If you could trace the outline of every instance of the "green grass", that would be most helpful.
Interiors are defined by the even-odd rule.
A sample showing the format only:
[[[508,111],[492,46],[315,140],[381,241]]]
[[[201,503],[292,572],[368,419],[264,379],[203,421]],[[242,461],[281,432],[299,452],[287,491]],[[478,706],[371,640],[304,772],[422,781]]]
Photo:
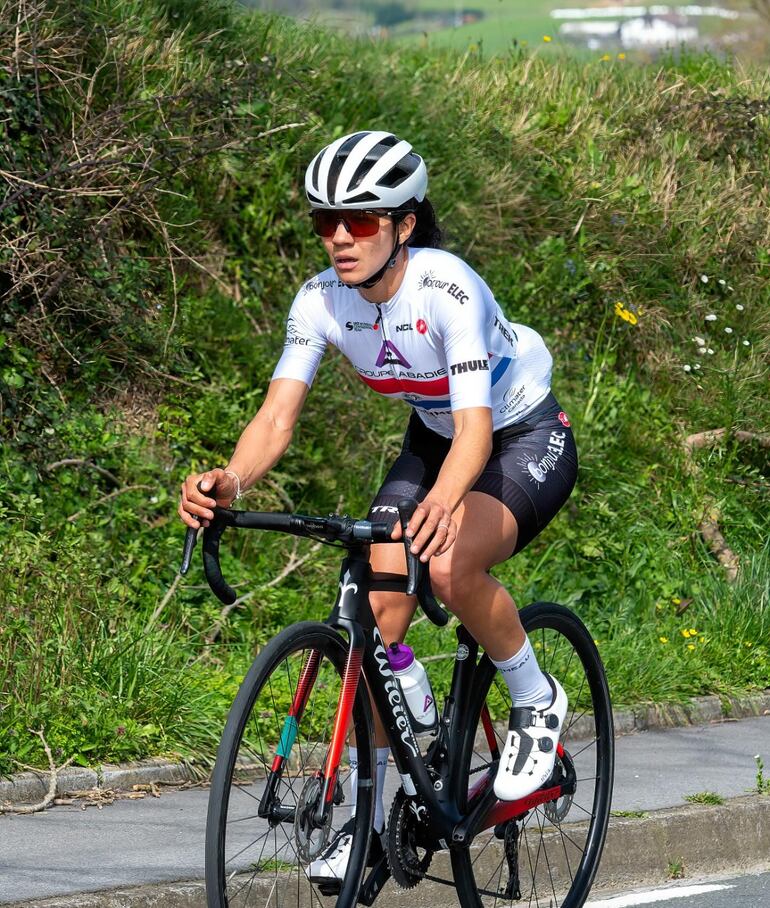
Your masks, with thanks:
[[[710,791],[705,791],[684,796],[685,800],[691,803],[717,806],[724,804],[725,799],[722,796]]]
[[[691,54],[648,68],[585,63],[520,49],[503,59],[395,43],[357,42],[277,17],[234,18],[226,3],[125,0],[63,1],[36,14],[33,55],[30,22],[0,48],[0,86],[8,112],[0,127],[1,168],[22,177],[17,200],[0,211],[2,312],[0,324],[0,549],[3,559],[0,642],[0,772],[47,761],[33,730],[43,729],[57,759],[89,763],[165,753],[209,763],[237,687],[259,647],[288,622],[328,614],[337,584],[338,554],[267,534],[227,534],[221,547],[225,574],[245,599],[228,616],[203,584],[199,561],[181,583],[176,577],[183,533],[175,512],[179,483],[190,470],[225,462],[242,427],[260,404],[282,344],[283,320],[297,285],[325,264],[299,188],[305,163],[322,143],[358,127],[387,128],[408,136],[430,164],[431,194],[447,233],[447,244],[480,271],[511,318],[540,330],[555,357],[554,388],[575,428],[582,465],[570,504],[522,554],[494,570],[522,606],[536,599],[560,600],[577,610],[598,642],[616,705],[676,701],[707,693],[729,695],[770,686],[770,476],[765,449],[727,440],[696,454],[696,474],[688,470],[681,441],[690,433],[720,427],[770,434],[768,392],[770,232],[766,215],[769,74]],[[328,351],[287,457],[244,504],[252,508],[325,513],[337,507],[361,516],[400,445],[408,411],[364,391],[338,353]],[[442,696],[448,684],[455,634],[422,621],[408,636]],[[730,585],[697,530],[705,510],[717,504],[722,531],[743,565],[738,584]],[[294,552],[307,560],[272,587]],[[698,354],[697,335],[714,354]]]

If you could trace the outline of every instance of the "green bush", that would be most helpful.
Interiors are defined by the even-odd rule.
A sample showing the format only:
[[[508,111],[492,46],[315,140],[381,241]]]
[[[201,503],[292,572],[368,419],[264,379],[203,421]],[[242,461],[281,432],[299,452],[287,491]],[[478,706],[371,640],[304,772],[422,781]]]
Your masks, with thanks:
[[[183,533],[175,515],[178,484],[190,470],[225,462],[241,429],[259,406],[280,350],[284,315],[300,281],[324,266],[323,250],[311,231],[301,187],[303,168],[319,145],[356,128],[387,128],[409,137],[429,162],[431,196],[446,228],[447,245],[479,269],[512,319],[539,329],[555,356],[554,388],[574,424],[582,463],[578,486],[569,505],[526,551],[496,570],[522,604],[534,598],[560,599],[577,608],[600,643],[618,703],[770,686],[767,648],[767,449],[736,444],[734,429],[768,434],[768,134],[766,77],[707,57],[686,55],[653,68],[541,58],[520,49],[505,58],[351,41],[274,16],[240,13],[227,2],[58,1],[36,7],[0,36],[0,94],[7,114],[0,124],[0,164],[8,190],[0,203],[0,486],[3,623],[0,674],[1,771],[46,760],[32,729],[42,728],[61,755],[92,762],[164,752],[208,761],[236,685],[258,646],[286,622],[327,614],[335,587],[336,559],[300,543],[301,566],[272,586],[293,552],[291,540],[244,534],[226,541],[223,564],[243,601],[225,617],[195,569],[183,583],[175,580]],[[256,508],[362,513],[399,446],[408,411],[367,393],[338,353],[328,351],[289,454],[246,503]],[[726,537],[744,566],[739,586],[728,585],[696,529],[705,512],[717,505]],[[451,633],[420,623],[412,633],[421,654],[440,656],[452,649]],[[726,440],[686,464],[682,441],[690,432],[727,428]],[[440,687],[452,664],[439,658],[432,664]]]

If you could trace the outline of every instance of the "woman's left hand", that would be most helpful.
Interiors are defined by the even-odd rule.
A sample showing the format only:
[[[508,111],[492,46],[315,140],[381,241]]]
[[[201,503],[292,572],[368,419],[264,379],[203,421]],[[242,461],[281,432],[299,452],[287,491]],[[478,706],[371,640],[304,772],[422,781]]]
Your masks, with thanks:
[[[457,528],[452,516],[451,510],[446,504],[428,495],[417,507],[407,527],[406,534],[412,541],[411,552],[420,555],[420,560],[426,562],[431,556],[443,554],[451,547],[457,537]],[[398,521],[391,535],[392,539],[401,539],[402,533]]]

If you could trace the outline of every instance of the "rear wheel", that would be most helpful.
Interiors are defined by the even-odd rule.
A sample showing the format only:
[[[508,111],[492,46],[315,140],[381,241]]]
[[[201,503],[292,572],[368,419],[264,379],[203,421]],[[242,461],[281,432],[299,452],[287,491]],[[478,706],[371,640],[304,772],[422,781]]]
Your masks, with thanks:
[[[452,859],[460,904],[469,908],[488,908],[525,903],[536,908],[580,908],[588,896],[602,854],[610,810],[614,764],[614,739],[611,706],[606,678],[595,643],[580,619],[564,606],[537,602],[519,613],[542,668],[560,681],[568,697],[568,710],[560,738],[565,756],[556,758],[555,775],[546,787],[559,783],[574,771],[575,793],[530,809],[516,818],[478,833],[469,848],[453,851]],[[468,792],[466,810],[472,810],[474,799],[492,783],[507,729],[507,717],[511,704],[507,686],[486,656],[480,662],[462,757]]]
[[[255,908],[288,904],[319,905],[330,887],[310,882],[309,865],[320,857],[350,816],[350,775],[344,750],[332,803],[323,814],[323,772],[331,741],[349,646],[337,632],[323,624],[304,622],[285,629],[260,652],[243,682],[229,714],[212,777],[206,833],[206,887],[209,908]],[[371,746],[358,748],[358,799],[354,823],[352,848],[346,876],[333,904],[345,908],[355,904],[365,866],[373,815],[373,755]],[[359,684],[354,702],[352,726],[359,742],[373,741],[372,717],[365,685]]]

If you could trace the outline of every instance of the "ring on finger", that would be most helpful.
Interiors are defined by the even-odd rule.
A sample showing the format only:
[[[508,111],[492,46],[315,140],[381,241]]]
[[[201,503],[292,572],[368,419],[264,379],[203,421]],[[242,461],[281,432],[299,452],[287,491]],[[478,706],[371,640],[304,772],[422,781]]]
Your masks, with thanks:
[[[437,529],[438,528],[442,527],[446,529],[448,533],[450,526],[442,523],[440,523],[437,525]]]

